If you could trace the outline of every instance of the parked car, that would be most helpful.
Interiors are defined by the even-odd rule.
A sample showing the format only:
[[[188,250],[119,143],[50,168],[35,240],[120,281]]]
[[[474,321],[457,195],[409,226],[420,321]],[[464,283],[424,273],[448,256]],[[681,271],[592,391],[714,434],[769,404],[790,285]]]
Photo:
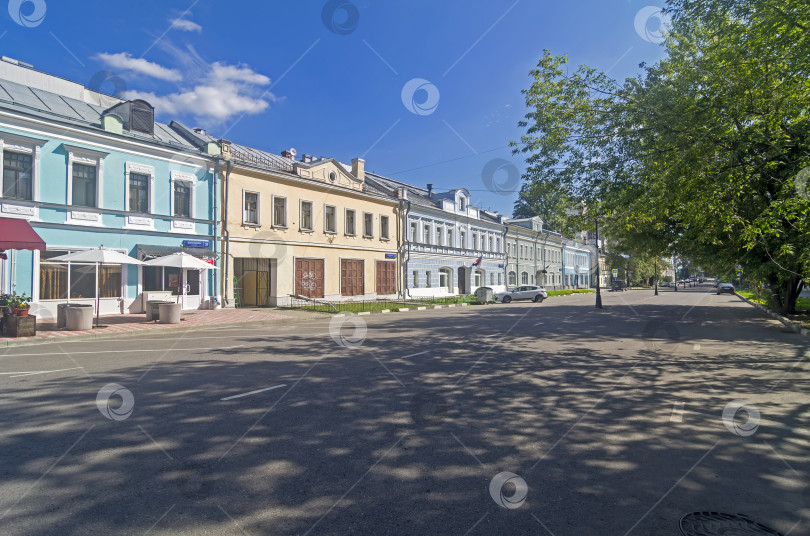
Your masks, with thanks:
[[[505,303],[509,303],[513,300],[532,300],[538,303],[540,303],[547,298],[547,293],[546,289],[540,286],[532,285],[523,285],[513,289],[501,292],[495,294],[499,301]]]
[[[614,280],[612,283],[611,291],[625,291],[627,290],[627,286],[625,281],[621,280]]]
[[[670,287],[671,283],[667,281],[664,281],[660,283],[659,286],[664,287]]]
[[[716,294],[719,295],[723,293],[727,293],[734,294],[735,292],[735,287],[730,283],[719,283],[717,287]]]

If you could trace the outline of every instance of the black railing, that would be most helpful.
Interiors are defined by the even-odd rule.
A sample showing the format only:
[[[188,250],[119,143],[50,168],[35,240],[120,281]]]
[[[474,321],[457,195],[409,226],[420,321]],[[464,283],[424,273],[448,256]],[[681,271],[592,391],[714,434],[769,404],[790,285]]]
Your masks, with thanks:
[[[462,303],[477,303],[474,295],[430,297],[396,298],[367,299],[339,301],[333,301],[321,299],[313,299],[298,295],[291,295],[289,308],[323,312],[328,313],[348,313],[371,312],[386,310],[394,311],[439,305],[445,306],[453,304],[458,305]]]

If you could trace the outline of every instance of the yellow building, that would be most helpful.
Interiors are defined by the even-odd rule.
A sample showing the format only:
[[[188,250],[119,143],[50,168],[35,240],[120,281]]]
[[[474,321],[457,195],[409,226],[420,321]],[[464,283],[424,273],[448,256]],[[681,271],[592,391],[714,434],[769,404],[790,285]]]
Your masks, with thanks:
[[[364,160],[354,159],[350,168],[333,159],[315,158],[304,155],[301,161],[296,161],[293,153],[286,151],[280,156],[221,141],[224,156],[231,164],[224,183],[223,270],[226,305],[253,306],[287,306],[294,295],[333,301],[396,296],[400,289],[398,248],[401,232],[400,203],[365,183]]]

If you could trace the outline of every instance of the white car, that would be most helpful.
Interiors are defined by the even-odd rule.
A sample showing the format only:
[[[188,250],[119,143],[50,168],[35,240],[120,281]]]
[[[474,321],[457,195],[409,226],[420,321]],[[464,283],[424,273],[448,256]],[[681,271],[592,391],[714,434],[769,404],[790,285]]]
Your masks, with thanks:
[[[547,298],[547,292],[545,288],[533,285],[523,285],[504,292],[499,292],[495,294],[496,298],[503,303],[509,303],[513,300],[532,300],[538,303],[540,303]]]

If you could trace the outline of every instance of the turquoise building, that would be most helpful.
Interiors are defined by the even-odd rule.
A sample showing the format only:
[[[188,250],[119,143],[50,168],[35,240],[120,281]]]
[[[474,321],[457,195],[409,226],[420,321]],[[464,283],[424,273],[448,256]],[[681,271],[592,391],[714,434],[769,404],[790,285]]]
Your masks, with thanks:
[[[218,177],[221,167],[218,144],[204,141],[178,122],[166,125],[154,121],[154,108],[144,101],[125,101],[33,69],[24,64],[4,58],[0,62],[0,159],[4,168],[0,180],[0,217],[26,219],[46,244],[46,251],[8,251],[0,263],[0,292],[25,293],[33,297],[31,313],[46,321],[56,316],[57,305],[68,301],[94,303],[98,287],[101,315],[142,311],[144,298],[177,296],[186,290],[185,308],[213,307],[220,292],[217,272],[123,265],[91,265],[55,262],[50,259],[69,252],[102,246],[144,260],[184,250],[217,265],[217,235]]]

